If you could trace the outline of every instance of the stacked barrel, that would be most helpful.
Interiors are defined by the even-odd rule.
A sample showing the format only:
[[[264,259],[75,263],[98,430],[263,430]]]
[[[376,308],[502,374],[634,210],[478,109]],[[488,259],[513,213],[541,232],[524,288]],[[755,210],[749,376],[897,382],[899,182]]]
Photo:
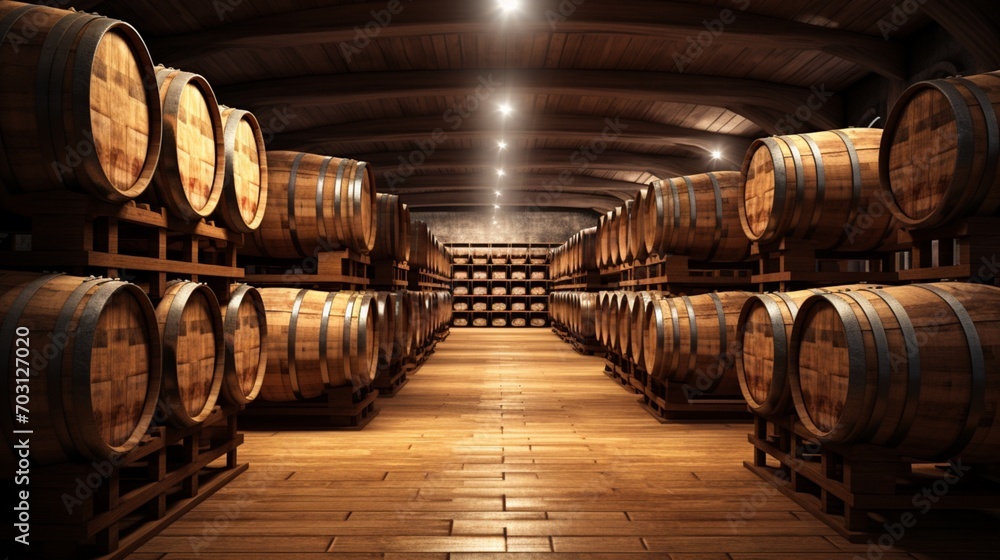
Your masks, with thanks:
[[[430,229],[426,223],[418,220],[412,222],[410,234],[410,262],[412,266],[418,267],[440,276],[451,277],[451,257],[448,250],[445,246]]]
[[[0,206],[34,220],[26,209],[65,198],[81,201],[80,216],[92,208],[115,208],[134,201],[151,205],[161,223],[203,222],[237,238],[260,227],[268,202],[268,165],[259,123],[250,112],[220,106],[209,83],[199,75],[154,65],[140,35],[129,24],[100,16],[16,2],[0,2],[0,78],[5,92],[0,112]],[[114,279],[30,272],[0,272],[0,342],[9,365],[21,354],[32,356],[32,396],[32,426],[46,443],[33,447],[32,459],[40,464],[113,458],[135,449],[153,422],[185,429],[201,425],[221,403],[242,406],[256,398],[262,386],[266,351],[267,325],[259,294],[253,287],[225,285],[214,290],[203,284],[180,280],[152,285],[148,278],[171,270],[150,271],[132,283]],[[14,412],[18,397],[13,373],[3,387],[5,407]],[[46,262],[40,269],[66,269],[72,262]],[[191,229],[180,231],[158,226],[174,240]],[[10,429],[14,420],[8,412],[4,424]],[[174,247],[160,240],[162,252]],[[135,241],[122,234],[122,245]]]

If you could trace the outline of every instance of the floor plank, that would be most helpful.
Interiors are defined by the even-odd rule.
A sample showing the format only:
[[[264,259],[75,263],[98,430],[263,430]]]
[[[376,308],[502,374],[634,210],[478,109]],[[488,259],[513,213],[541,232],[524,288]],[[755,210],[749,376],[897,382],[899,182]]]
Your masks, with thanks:
[[[602,374],[602,360],[578,355],[547,331],[524,329],[457,329],[394,399],[379,400],[382,413],[362,432],[266,430],[248,432],[239,456],[252,465],[249,471],[142,548],[137,558],[171,560],[295,560],[732,560],[812,558],[838,560],[868,557],[868,545],[851,545],[744,469],[741,462],[751,457],[746,423],[657,423],[625,392]],[[966,530],[957,541],[918,534],[906,537],[890,551],[880,551],[882,560],[927,559],[995,557],[990,534]]]

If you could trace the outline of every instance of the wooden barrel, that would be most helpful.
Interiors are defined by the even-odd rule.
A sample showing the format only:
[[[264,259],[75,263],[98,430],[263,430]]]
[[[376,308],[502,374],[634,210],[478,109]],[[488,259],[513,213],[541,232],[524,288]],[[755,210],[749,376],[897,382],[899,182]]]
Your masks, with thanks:
[[[608,256],[609,266],[615,266],[624,263],[621,248],[622,244],[620,239],[622,234],[622,229],[621,225],[624,208],[620,206],[613,211],[613,215],[608,227],[610,232],[609,243],[610,252]]]
[[[928,81],[916,84],[905,91],[890,112],[882,139],[879,163],[881,183],[893,215],[903,224],[924,229],[944,226],[953,221],[969,216],[995,216],[1000,210],[1000,175],[997,170],[1000,159],[1000,118],[996,112],[1000,101],[1000,71],[986,74]]]
[[[223,322],[225,345],[225,371],[221,394],[226,401],[238,405],[245,405],[256,399],[261,389],[267,365],[267,326],[264,305],[258,290],[246,285],[239,285],[233,291],[225,311]]]
[[[349,367],[352,374],[352,382],[355,387],[368,387],[373,381],[377,370],[379,353],[378,338],[379,334],[376,321],[377,304],[374,298],[374,292],[358,292],[349,303],[347,316],[351,318],[347,323],[344,341],[344,352],[349,362]]]
[[[68,189],[86,192],[105,202],[120,204],[141,195],[150,184],[160,156],[162,117],[152,60],[138,32],[126,23],[99,16],[10,1],[0,3],[0,83],[3,89],[3,101],[0,105],[0,190],[10,194],[45,192]]]
[[[314,398],[322,395],[325,389],[362,385],[373,373],[377,359],[370,294],[366,305],[364,294],[348,291],[330,293],[304,289],[268,288],[259,290],[265,306],[270,334],[268,338],[268,366],[260,396],[262,400],[279,402]]]
[[[670,233],[667,226],[668,221],[673,219],[672,215],[668,216],[665,210],[664,181],[654,181],[649,185],[646,198],[641,209],[642,215],[642,232],[645,250],[649,254],[663,254],[665,250],[664,236]]]
[[[375,297],[375,322],[377,326],[378,354],[378,367],[383,368],[388,367],[395,359],[394,353],[395,331],[404,325],[396,325],[396,311],[392,298],[393,292],[376,292]]]
[[[30,408],[32,436],[31,462],[45,464],[81,459],[104,460],[135,449],[153,419],[161,378],[161,346],[152,304],[137,286],[114,280],[0,271],[0,358],[7,373],[1,387],[4,411],[0,416],[5,437],[26,426],[14,422],[17,404]],[[30,403],[19,397],[17,379],[23,379],[31,375]]]
[[[602,291],[598,293],[596,318],[595,327],[595,336],[601,344],[610,347],[610,325],[609,321],[610,315],[610,311],[615,293],[610,291]]]
[[[890,211],[886,213],[879,180],[878,162],[882,131],[878,129],[846,129],[758,139],[750,147],[743,165],[739,204],[740,218],[746,234],[751,240],[766,244],[776,243],[785,238],[808,240],[821,250],[866,251],[882,247],[896,226]]]
[[[619,300],[619,305],[616,318],[617,322],[617,329],[618,341],[615,347],[624,358],[631,360],[632,356],[632,317],[638,301],[638,294],[635,292],[623,292]]]
[[[619,220],[617,233],[619,262],[622,263],[632,262],[634,258],[630,250],[632,246],[630,238],[632,228],[633,210],[635,203],[633,200],[627,200],[623,206]]]
[[[866,289],[874,286],[863,284],[858,284],[784,293],[753,294],[747,301],[741,311],[737,327],[737,338],[741,349],[736,358],[737,375],[744,398],[753,412],[761,416],[784,415],[791,410],[791,394],[788,379],[788,350],[792,327],[800,305],[812,295]]]
[[[396,328],[394,332],[393,353],[395,360],[410,355],[413,349],[412,344],[412,338],[409,331],[410,327],[410,309],[408,292],[404,290],[399,292],[392,292],[389,300],[392,304],[394,312],[394,321]]]
[[[170,422],[180,427],[196,426],[208,417],[217,403],[225,372],[225,337],[221,312],[216,296],[207,286],[191,282],[178,281],[170,284],[156,309],[156,316],[162,338],[163,356],[163,378],[160,396],[160,408]]]
[[[375,244],[376,216],[374,205],[376,197],[374,175],[369,165],[363,162],[303,153],[270,150],[267,154],[269,200],[261,226],[253,233],[252,240],[244,249],[250,254],[278,258],[314,257],[318,252],[347,248],[367,255]]]
[[[251,233],[259,227],[263,220],[266,209],[268,193],[268,182],[266,150],[260,126],[254,115],[247,111],[220,106],[222,120],[224,124],[223,132],[225,164],[223,188],[217,214],[225,225],[231,230],[241,233]]]
[[[735,360],[738,349],[736,334],[737,319],[744,304],[751,294],[744,292],[726,292],[664,299],[654,303],[644,342],[643,356],[648,373],[658,379],[685,384],[702,393],[720,395],[739,395],[740,391],[735,368]]]
[[[613,211],[609,211],[604,215],[600,216],[598,220],[597,232],[598,236],[597,243],[597,267],[602,268],[610,267],[610,245],[611,241],[610,236],[610,222],[613,217]]]
[[[670,296],[668,292],[656,291],[643,291],[637,293],[630,320],[629,328],[631,329],[630,339],[631,343],[630,352],[631,360],[634,364],[645,367],[645,357],[644,352],[647,327],[654,303]]]
[[[371,254],[372,259],[387,261],[406,261],[409,257],[409,232],[410,226],[409,213],[396,195],[378,193],[376,206],[377,212],[377,227],[375,244]]]
[[[221,115],[214,92],[206,80],[200,75],[157,66],[156,74],[163,114],[163,135],[160,159],[153,181],[152,199],[166,207],[172,214],[188,221],[197,221],[210,216],[215,212],[222,196],[225,178],[225,141]]]
[[[652,197],[663,197],[657,203],[647,199],[643,237],[645,243],[654,245],[652,252],[662,255],[683,255],[699,261],[740,262],[750,256],[750,244],[739,223],[738,195],[741,175],[736,172],[714,172],[660,181],[652,190]],[[661,231],[651,231],[658,227]]]
[[[649,189],[644,188],[637,191],[634,200],[629,219],[629,228],[628,253],[630,256],[630,260],[643,260],[650,256],[646,246],[645,231],[645,218],[646,206],[648,205]]]
[[[994,463],[1000,460],[1000,326],[995,312],[1000,306],[1000,288],[973,284],[943,283],[817,295],[803,302],[793,328],[790,347],[790,378],[793,401],[803,425],[822,442],[862,442],[892,448],[902,456],[931,461],[959,458],[972,463]]]

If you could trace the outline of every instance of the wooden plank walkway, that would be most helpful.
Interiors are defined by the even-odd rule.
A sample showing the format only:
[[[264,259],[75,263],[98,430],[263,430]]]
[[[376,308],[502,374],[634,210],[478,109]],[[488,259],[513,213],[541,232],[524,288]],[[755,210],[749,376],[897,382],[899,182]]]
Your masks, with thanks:
[[[949,533],[919,534],[920,525],[890,552],[870,552],[868,545],[851,545],[743,468],[742,461],[751,457],[747,424],[658,424],[602,372],[602,359],[580,356],[549,331],[508,329],[457,329],[395,399],[380,401],[381,415],[362,432],[249,432],[240,453],[252,469],[145,546],[134,558],[141,560],[337,559],[342,560],[593,560],[670,559],[674,560],[996,558],[996,522],[990,531],[967,529],[958,519]]]

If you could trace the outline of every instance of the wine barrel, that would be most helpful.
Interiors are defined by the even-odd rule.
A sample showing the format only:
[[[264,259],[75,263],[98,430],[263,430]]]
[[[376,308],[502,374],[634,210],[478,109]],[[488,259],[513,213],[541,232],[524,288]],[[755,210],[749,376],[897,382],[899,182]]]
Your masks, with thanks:
[[[619,305],[616,317],[617,325],[618,342],[616,348],[623,357],[631,361],[632,357],[632,317],[639,299],[637,292],[623,292],[619,300]]]
[[[413,349],[412,344],[412,338],[409,331],[410,325],[410,309],[408,292],[404,290],[399,292],[392,292],[390,299],[394,312],[394,321],[396,328],[394,332],[393,353],[396,360],[412,354]]]
[[[746,234],[751,240],[766,244],[776,243],[785,238],[809,240],[820,250],[867,251],[882,247],[896,226],[890,212],[886,212],[880,186],[878,163],[882,131],[878,129],[846,129],[758,139],[751,145],[744,161],[739,199],[740,219]]]
[[[812,295],[867,289],[875,286],[864,284],[858,284],[784,293],[755,294],[748,299],[741,311],[737,327],[737,340],[742,350],[736,357],[737,375],[744,398],[753,412],[761,416],[784,415],[791,410],[791,395],[788,380],[788,348],[792,327],[800,305]]]
[[[795,408],[805,428],[823,442],[859,442],[888,447],[906,457],[930,461],[958,458],[975,463],[994,463],[1000,461],[1000,326],[995,312],[1000,306],[1000,288],[973,284],[942,283],[817,295],[803,302],[793,328],[790,347],[790,383]]]
[[[649,186],[644,204],[640,211],[643,213],[642,220],[642,232],[645,250],[649,254],[663,254],[665,250],[664,236],[672,232],[667,227],[668,220],[674,219],[672,215],[667,215],[664,205],[664,181],[653,181]]]
[[[223,133],[225,163],[223,188],[217,211],[218,216],[229,229],[241,233],[251,233],[259,227],[263,220],[266,209],[268,192],[267,158],[265,146],[260,125],[254,115],[247,111],[220,106],[222,120],[224,124]]]
[[[362,254],[369,254],[375,243],[376,217],[374,206],[376,197],[374,176],[369,164],[352,160],[302,153],[270,150],[267,154],[268,170],[268,203],[262,223],[244,249],[248,254],[278,258],[311,257],[322,251],[348,248]]]
[[[348,291],[330,293],[305,289],[269,288],[259,290],[265,307],[270,335],[268,339],[268,365],[260,395],[261,400],[282,402],[320,397],[326,389],[348,386],[360,386],[371,375],[377,361],[372,306],[364,302],[364,294]]]
[[[223,193],[226,166],[224,133],[221,116],[215,95],[207,80],[200,75],[157,66],[156,73],[163,113],[163,138],[160,158],[153,181],[153,198],[176,216],[189,221],[197,221],[210,216],[215,212]]]
[[[137,197],[148,189],[159,161],[163,121],[152,60],[139,34],[128,24],[104,17],[41,6],[8,1],[0,3],[0,83],[3,89],[3,101],[0,105],[0,190],[10,194],[45,192],[69,189],[88,193],[105,202],[119,204]]]
[[[619,220],[617,237],[618,243],[618,253],[621,263],[626,263],[634,261],[634,257],[631,251],[633,244],[630,239],[632,229],[633,211],[635,204],[635,200],[627,200],[623,206]]]
[[[196,426],[208,418],[217,403],[225,372],[225,337],[220,308],[215,294],[205,285],[183,281],[177,281],[170,284],[156,309],[156,315],[162,337],[163,357],[163,378],[160,399],[160,408],[170,422],[179,427]]]
[[[639,189],[636,193],[629,220],[629,228],[628,253],[630,256],[630,260],[644,260],[650,255],[646,247],[645,229],[645,213],[650,190],[646,189]]]
[[[944,226],[958,219],[974,216],[995,216],[1000,210],[1000,175],[997,170],[1000,159],[1000,120],[996,111],[1000,102],[1000,71],[985,74],[920,82],[905,91],[890,112],[882,139],[879,163],[881,183],[892,214],[905,225],[922,229]]]
[[[662,255],[674,254],[688,256],[694,260],[722,262],[742,262],[750,255],[750,244],[739,223],[738,193],[741,180],[739,172],[715,172],[683,177],[660,181],[652,191],[652,196],[662,196],[660,202],[647,201],[643,238],[646,243],[659,241],[652,252]],[[662,228],[659,232],[650,231],[651,228]]]
[[[597,264],[598,268],[605,268],[610,266],[610,222],[613,217],[613,211],[609,211],[605,215],[599,216],[597,230],[598,239],[597,240]]]
[[[395,359],[394,352],[395,332],[398,327],[402,329],[403,325],[396,326],[396,310],[392,298],[393,292],[376,292],[375,297],[375,321],[378,333],[377,339],[378,357],[378,367],[387,368]]]
[[[738,349],[736,335],[737,320],[742,307],[751,294],[744,292],[725,292],[665,299],[653,303],[644,343],[643,356],[648,373],[658,379],[685,384],[702,393],[720,395],[739,395],[740,391],[735,368],[735,360]]]
[[[375,244],[371,254],[372,259],[388,261],[405,261],[408,257],[408,232],[410,228],[409,220],[404,220],[403,204],[399,203],[399,197],[394,195],[378,193],[376,206],[377,210],[377,223]],[[404,228],[407,233],[403,234]]]
[[[233,291],[226,309],[223,323],[225,346],[225,370],[221,393],[224,399],[230,403],[238,405],[245,405],[255,400],[260,392],[267,366],[267,324],[263,301],[258,290],[246,285],[239,285]]]
[[[0,387],[4,409],[0,417],[5,438],[22,425],[14,423],[17,401],[16,380],[31,371],[31,400],[30,404],[32,437],[31,462],[41,465],[81,459],[104,460],[127,453],[137,446],[152,421],[161,383],[161,346],[153,308],[147,296],[136,286],[114,280],[0,271],[0,357],[8,373]]]
[[[652,313],[653,303],[670,296],[668,292],[656,291],[643,291],[636,294],[636,301],[632,313],[629,327],[631,331],[630,338],[631,344],[630,353],[632,362],[637,365],[645,367],[645,349],[646,329],[649,322],[649,318]]]

